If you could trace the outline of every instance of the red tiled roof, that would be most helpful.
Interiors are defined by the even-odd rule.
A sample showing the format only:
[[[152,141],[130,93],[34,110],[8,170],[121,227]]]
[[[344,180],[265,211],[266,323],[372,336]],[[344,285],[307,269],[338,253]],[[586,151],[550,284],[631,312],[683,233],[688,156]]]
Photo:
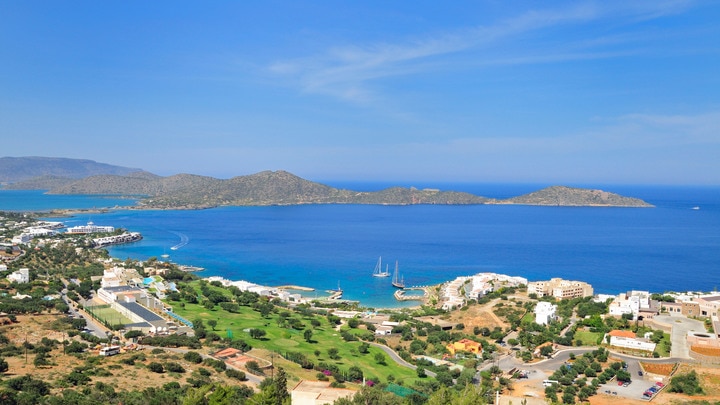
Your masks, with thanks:
[[[634,332],[630,331],[617,330],[613,330],[609,332],[609,335],[617,337],[636,338],[636,334]]]

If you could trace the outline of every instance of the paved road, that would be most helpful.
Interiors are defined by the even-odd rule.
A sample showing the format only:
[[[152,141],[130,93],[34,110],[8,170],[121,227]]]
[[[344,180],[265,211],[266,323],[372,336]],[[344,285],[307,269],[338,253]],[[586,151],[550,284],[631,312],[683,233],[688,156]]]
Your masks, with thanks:
[[[706,333],[706,331],[703,322],[687,318],[683,316],[676,316],[663,314],[655,316],[653,320],[672,326],[671,340],[672,344],[671,349],[671,357],[686,359],[691,359],[689,352],[689,346],[686,338],[689,331],[695,332]]]
[[[416,370],[417,366],[409,363],[403,359],[393,350],[387,346],[378,343],[372,342],[366,342],[371,345],[379,348],[389,355],[390,358],[401,366]],[[436,377],[436,373],[426,369],[426,375],[432,377]]]
[[[66,294],[68,290],[62,289],[61,296],[64,301],[69,307],[69,315],[70,315],[76,318],[84,318],[87,326],[85,331],[99,338],[107,338],[109,329],[108,329],[93,318],[83,310],[77,308],[76,304],[68,298]]]
[[[530,379],[539,391],[545,390],[541,381],[551,374],[569,360],[571,352],[578,357],[585,353],[597,349],[593,347],[580,347],[563,349],[555,353],[552,358],[529,364],[525,363],[511,355],[503,355],[483,368],[487,369],[496,363],[504,372],[516,368],[530,371]],[[612,381],[599,387],[598,393],[608,395],[625,398],[644,399],[642,393],[657,382],[646,375],[639,376],[640,362],[649,363],[675,363],[684,360],[679,358],[641,358],[617,353],[610,351],[610,357],[622,360],[628,364],[627,370],[631,375],[633,380],[628,387],[618,386],[616,381]]]

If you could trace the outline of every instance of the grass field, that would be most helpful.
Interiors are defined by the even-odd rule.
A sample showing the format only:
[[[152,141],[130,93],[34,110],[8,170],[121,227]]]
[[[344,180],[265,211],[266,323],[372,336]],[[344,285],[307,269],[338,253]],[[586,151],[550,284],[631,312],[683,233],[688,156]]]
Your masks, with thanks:
[[[108,306],[97,306],[93,307],[87,307],[86,310],[91,313],[97,318],[111,325],[126,324],[130,324],[134,322]]]
[[[582,346],[594,346],[598,345],[598,339],[602,339],[604,334],[601,332],[594,332],[584,331],[578,330],[574,336],[574,340],[582,342]]]
[[[282,355],[289,351],[302,353],[309,360],[316,364],[323,362],[336,365],[340,370],[346,370],[352,366],[359,366],[366,378],[386,381],[391,374],[396,380],[410,384],[418,377],[414,370],[400,366],[384,355],[386,360],[384,365],[377,362],[375,356],[383,351],[371,346],[368,353],[363,354],[358,351],[361,342],[344,342],[341,336],[341,331],[328,321],[325,316],[315,315],[304,316],[290,309],[279,308],[264,319],[259,312],[249,307],[241,306],[238,313],[230,313],[217,306],[210,311],[201,305],[185,303],[184,307],[173,305],[175,313],[191,321],[202,320],[208,332],[215,332],[223,338],[228,337],[228,331],[232,332],[233,339],[241,339],[256,348],[262,348]],[[265,336],[259,339],[251,338],[248,329],[260,329],[266,332]],[[291,328],[283,319],[298,319],[303,326],[298,329]],[[312,337],[309,342],[305,340],[304,333],[306,328],[312,330]],[[331,348],[337,349],[338,353],[335,359],[331,359],[327,351]],[[213,330],[207,323],[212,319],[218,323]],[[317,327],[313,327],[310,322],[314,319],[321,324]]]

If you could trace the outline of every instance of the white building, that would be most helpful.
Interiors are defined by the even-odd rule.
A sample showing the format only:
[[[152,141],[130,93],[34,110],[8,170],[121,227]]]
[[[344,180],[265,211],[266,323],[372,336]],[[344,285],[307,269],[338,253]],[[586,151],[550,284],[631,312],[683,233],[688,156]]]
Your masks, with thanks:
[[[29,283],[30,281],[29,269],[27,268],[22,268],[17,271],[14,272],[7,276],[7,278],[10,282],[25,283]]]
[[[536,306],[534,311],[536,318],[535,322],[540,325],[546,325],[552,321],[557,319],[557,306],[545,301],[540,301]]]
[[[379,325],[381,326],[377,326],[375,331],[375,335],[380,336],[384,336],[389,335],[392,333],[393,327],[388,325]]]
[[[444,284],[441,289],[440,294],[440,298],[443,310],[451,310],[465,305],[468,299],[478,299],[486,294],[495,290],[501,287],[515,287],[527,284],[527,279],[521,277],[517,277],[493,273],[479,273],[473,276],[462,276]]]
[[[629,331],[614,330],[606,334],[605,340],[610,335],[610,346],[653,352],[655,350],[656,344],[646,339],[637,338],[633,332]]]
[[[650,293],[646,291],[631,291],[626,293],[620,293],[609,305],[609,314],[613,316],[621,316],[625,314],[632,314],[633,319],[637,319],[639,313],[642,308],[650,308]]]
[[[538,281],[528,283],[527,288],[528,294],[536,294],[537,297],[552,296],[559,299],[567,299],[587,297],[593,296],[593,289],[591,285],[587,283],[579,281],[571,281],[558,278],[553,278],[546,281]]]
[[[29,243],[32,239],[33,237],[31,234],[27,233],[22,233],[19,235],[17,235],[12,238],[12,243],[15,244],[25,244]]]
[[[71,234],[78,234],[101,233],[109,233],[114,232],[115,228],[111,226],[97,226],[92,222],[88,222],[87,225],[83,225],[79,226],[71,227],[68,228],[66,233]]]

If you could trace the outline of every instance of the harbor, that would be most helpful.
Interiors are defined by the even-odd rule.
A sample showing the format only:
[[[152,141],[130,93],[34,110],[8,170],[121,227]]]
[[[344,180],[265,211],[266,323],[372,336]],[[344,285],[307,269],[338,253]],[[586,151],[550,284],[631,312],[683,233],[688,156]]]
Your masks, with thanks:
[[[429,295],[426,287],[408,287],[403,289],[398,290],[393,294],[396,300],[401,301],[422,301],[426,299]],[[422,294],[408,294],[409,291],[422,291]]]

